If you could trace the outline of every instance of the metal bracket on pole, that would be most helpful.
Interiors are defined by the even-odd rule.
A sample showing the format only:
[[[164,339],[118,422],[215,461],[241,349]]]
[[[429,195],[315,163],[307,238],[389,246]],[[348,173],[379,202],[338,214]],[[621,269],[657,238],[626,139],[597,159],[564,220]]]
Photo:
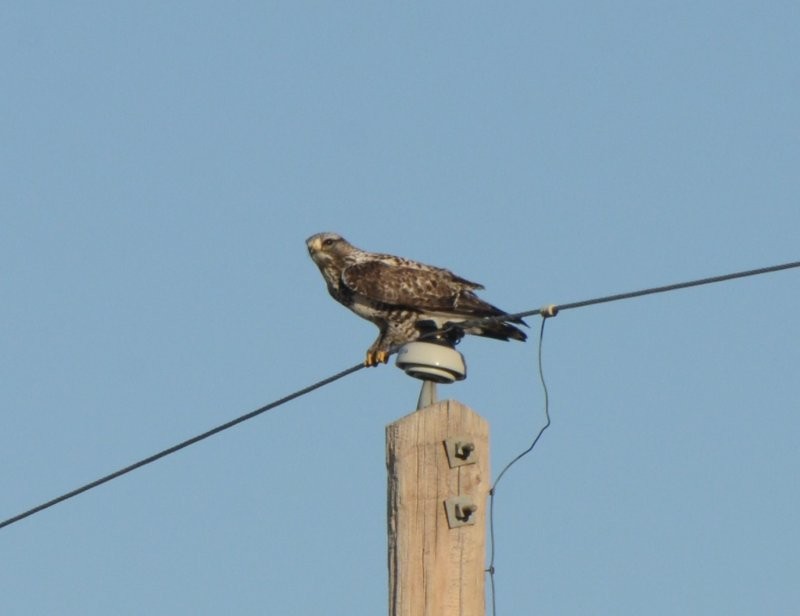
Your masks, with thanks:
[[[444,444],[450,468],[453,468],[469,464],[474,464],[478,462],[478,456],[474,442],[468,436],[454,436],[444,440]]]
[[[452,529],[469,525],[474,525],[476,516],[474,515],[477,510],[477,506],[471,497],[467,496],[458,496],[447,499],[444,503],[449,527]]]

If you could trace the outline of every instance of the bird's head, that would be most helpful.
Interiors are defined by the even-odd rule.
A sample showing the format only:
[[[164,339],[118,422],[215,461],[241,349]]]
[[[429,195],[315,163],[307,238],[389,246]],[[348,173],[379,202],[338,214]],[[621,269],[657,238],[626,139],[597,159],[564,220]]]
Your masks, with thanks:
[[[313,235],[306,240],[308,250],[311,257],[318,266],[323,267],[327,265],[339,264],[343,264],[346,257],[354,251],[354,247],[338,234],[330,232],[324,232]]]

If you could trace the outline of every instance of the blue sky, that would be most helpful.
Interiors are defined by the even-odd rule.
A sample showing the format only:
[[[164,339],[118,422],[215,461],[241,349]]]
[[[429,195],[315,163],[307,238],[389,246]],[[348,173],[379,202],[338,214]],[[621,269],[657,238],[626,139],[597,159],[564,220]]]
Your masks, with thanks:
[[[485,298],[511,312],[798,259],[800,222],[800,8],[793,2],[603,2],[422,4],[10,2],[0,9],[0,128],[0,303],[3,399],[0,419],[0,515],[3,519],[361,361],[376,329],[331,301],[303,240],[317,231],[335,230],[365,249],[396,253],[445,267],[486,285]],[[789,272],[562,313],[547,324],[543,351],[553,423],[535,451],[504,478],[496,504],[498,614],[790,614],[800,602],[798,507],[798,274]],[[387,609],[384,426],[415,408],[419,385],[391,366],[357,373],[200,444],[0,531],[0,601],[4,614],[377,614]],[[471,406],[490,421],[494,472],[526,446],[544,419],[534,345],[468,339],[462,345],[470,378],[439,392]]]

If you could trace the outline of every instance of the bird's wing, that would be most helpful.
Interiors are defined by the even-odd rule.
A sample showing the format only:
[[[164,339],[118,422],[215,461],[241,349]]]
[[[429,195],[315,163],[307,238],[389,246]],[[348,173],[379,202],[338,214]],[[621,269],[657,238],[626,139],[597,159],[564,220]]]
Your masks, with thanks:
[[[395,265],[378,260],[372,260],[349,266],[343,271],[342,280],[348,288],[372,300],[392,305],[406,306],[424,310],[450,311],[458,308],[461,303],[472,304],[468,297],[477,299],[471,291],[482,286],[456,276],[447,270],[409,263]]]

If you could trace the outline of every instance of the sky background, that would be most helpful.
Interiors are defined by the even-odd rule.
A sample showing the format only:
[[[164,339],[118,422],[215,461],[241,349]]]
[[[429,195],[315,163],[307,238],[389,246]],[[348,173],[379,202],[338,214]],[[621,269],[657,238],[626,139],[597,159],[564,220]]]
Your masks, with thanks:
[[[0,10],[0,383],[0,516],[4,519],[359,362],[377,330],[331,300],[303,242],[316,231],[337,231],[362,248],[399,254],[442,266],[487,285],[482,297],[512,312],[800,259],[800,5],[796,2],[693,2],[328,3],[5,2]],[[800,601],[798,306],[800,270],[561,313],[547,324],[543,353],[553,422],[535,450],[503,478],[496,500],[498,614],[794,614]],[[362,371],[127,476],[0,530],[0,611],[7,615],[261,614],[382,614],[387,610],[384,426],[414,409],[420,385],[391,365]],[[491,422],[493,473],[526,446],[545,419],[536,369],[537,319],[531,319],[531,342],[524,344],[469,338],[462,343],[470,378],[439,391],[475,409]]]

